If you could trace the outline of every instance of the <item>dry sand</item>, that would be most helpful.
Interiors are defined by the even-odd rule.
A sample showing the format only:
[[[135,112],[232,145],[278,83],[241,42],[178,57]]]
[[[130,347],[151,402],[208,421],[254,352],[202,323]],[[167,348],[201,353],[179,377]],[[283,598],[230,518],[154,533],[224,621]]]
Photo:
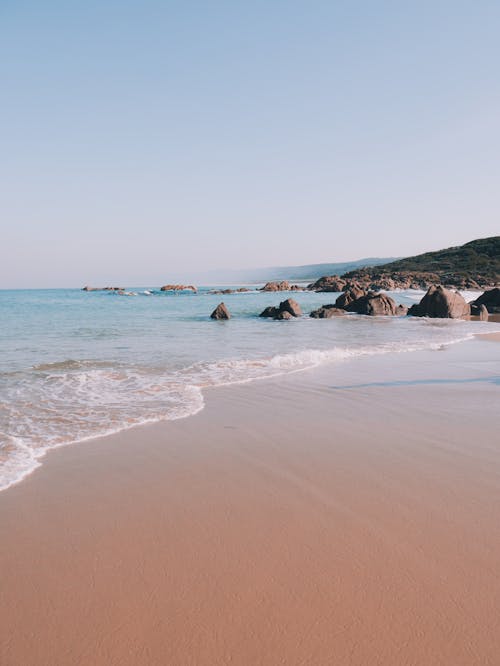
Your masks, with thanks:
[[[190,419],[139,428],[112,437],[54,451],[30,478],[0,495],[1,666],[236,665],[491,666],[500,664],[500,415],[500,346],[475,340],[450,350],[352,361],[280,379],[206,392],[207,409]]]

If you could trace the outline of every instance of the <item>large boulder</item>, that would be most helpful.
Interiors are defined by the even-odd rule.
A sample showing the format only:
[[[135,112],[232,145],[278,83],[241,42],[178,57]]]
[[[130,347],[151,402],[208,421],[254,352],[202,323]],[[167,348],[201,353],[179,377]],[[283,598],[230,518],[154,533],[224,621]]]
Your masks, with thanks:
[[[279,308],[280,312],[286,311],[290,313],[294,317],[298,317],[302,315],[302,311],[298,303],[293,299],[290,298],[280,303]]]
[[[467,318],[470,314],[470,306],[458,292],[449,290],[440,285],[438,286],[431,286],[420,302],[420,303],[412,305],[408,312],[409,316],[421,316],[435,318],[450,318],[454,319]]]
[[[397,306],[395,301],[390,297],[382,293],[369,292],[352,302],[344,309],[350,312],[373,316],[394,316],[397,312]]]
[[[315,310],[310,313],[310,317],[315,318],[330,318],[336,316],[345,316],[345,310],[337,307],[333,304],[327,304]]]
[[[359,298],[367,293],[365,290],[357,286],[353,286],[344,292],[336,299],[335,304],[336,307],[346,309],[348,305]]]
[[[210,315],[211,318],[217,320],[228,320],[231,316],[227,308],[223,302],[221,302]]]
[[[500,313],[500,287],[496,287],[486,291],[474,301],[471,305],[478,306],[485,305],[489,313]]]

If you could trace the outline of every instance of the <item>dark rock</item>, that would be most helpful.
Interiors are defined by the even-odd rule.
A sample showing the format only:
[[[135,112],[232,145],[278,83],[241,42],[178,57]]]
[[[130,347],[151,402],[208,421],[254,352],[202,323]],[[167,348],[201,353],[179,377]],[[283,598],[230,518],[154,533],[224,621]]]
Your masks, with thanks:
[[[293,315],[289,312],[286,310],[282,310],[284,311],[279,311],[277,315],[273,318],[276,320],[286,320],[293,319]]]
[[[348,311],[371,316],[396,316],[397,308],[395,301],[390,297],[382,293],[369,292],[349,304],[345,309]]]
[[[275,318],[279,312],[279,308],[272,306],[268,306],[260,313],[259,317]]]
[[[215,309],[210,316],[212,319],[219,320],[227,320],[230,318],[230,314],[227,308],[223,302],[221,302]]]
[[[435,318],[454,318],[452,319],[467,318],[470,314],[471,310],[469,305],[461,295],[457,292],[451,291],[441,286],[431,286],[420,302],[421,303],[412,305],[408,312],[409,316],[423,316]]]
[[[471,311],[471,315],[478,317],[480,321],[488,321],[489,317],[489,312],[484,304],[478,305],[474,303],[470,304]]]
[[[471,305],[479,306],[484,305],[487,307],[489,313],[500,313],[500,288],[496,287],[486,291],[474,301]]]
[[[356,286],[353,286],[344,292],[337,298],[335,302],[335,306],[339,308],[346,309],[348,305],[359,298],[367,293],[366,291],[361,288]]]
[[[310,317],[315,318],[328,318],[336,316],[341,316],[345,315],[345,310],[338,308],[333,304],[327,304],[315,310],[310,313]]]
[[[299,305],[295,300],[290,298],[280,303],[279,307],[279,311],[282,312],[286,311],[290,313],[294,317],[298,317],[302,315],[301,309]]]

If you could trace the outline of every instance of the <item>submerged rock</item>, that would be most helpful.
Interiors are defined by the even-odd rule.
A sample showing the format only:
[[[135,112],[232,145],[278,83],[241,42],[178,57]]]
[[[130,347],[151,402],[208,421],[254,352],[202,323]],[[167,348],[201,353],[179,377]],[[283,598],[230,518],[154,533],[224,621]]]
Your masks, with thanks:
[[[222,301],[215,309],[210,316],[212,319],[219,320],[226,320],[230,319],[230,314],[227,308]]]
[[[420,302],[420,303],[412,305],[408,312],[408,315],[415,316],[437,318],[450,318],[454,319],[467,318],[470,314],[471,310],[470,306],[458,292],[449,290],[440,285],[438,286],[431,286]]]

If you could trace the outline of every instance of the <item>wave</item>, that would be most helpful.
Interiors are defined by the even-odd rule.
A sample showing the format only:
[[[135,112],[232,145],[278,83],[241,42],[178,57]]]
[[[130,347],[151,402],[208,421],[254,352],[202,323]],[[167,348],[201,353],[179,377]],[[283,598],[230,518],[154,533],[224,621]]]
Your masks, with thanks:
[[[310,348],[249,359],[225,359],[195,363],[180,369],[118,364],[107,361],[67,359],[63,361],[41,364],[23,372],[17,372],[15,382],[5,375],[0,406],[0,423],[7,424],[0,433],[0,490],[19,482],[38,467],[43,456],[50,449],[109,435],[143,424],[189,417],[204,408],[203,392],[205,388],[251,382],[309,369],[328,363],[340,362],[355,357],[433,349],[438,349],[473,337],[473,332],[458,331],[444,339],[429,339],[426,335],[413,341],[387,341],[372,345],[346,346],[338,345],[325,349]],[[435,325],[426,326],[449,333],[453,328]]]

